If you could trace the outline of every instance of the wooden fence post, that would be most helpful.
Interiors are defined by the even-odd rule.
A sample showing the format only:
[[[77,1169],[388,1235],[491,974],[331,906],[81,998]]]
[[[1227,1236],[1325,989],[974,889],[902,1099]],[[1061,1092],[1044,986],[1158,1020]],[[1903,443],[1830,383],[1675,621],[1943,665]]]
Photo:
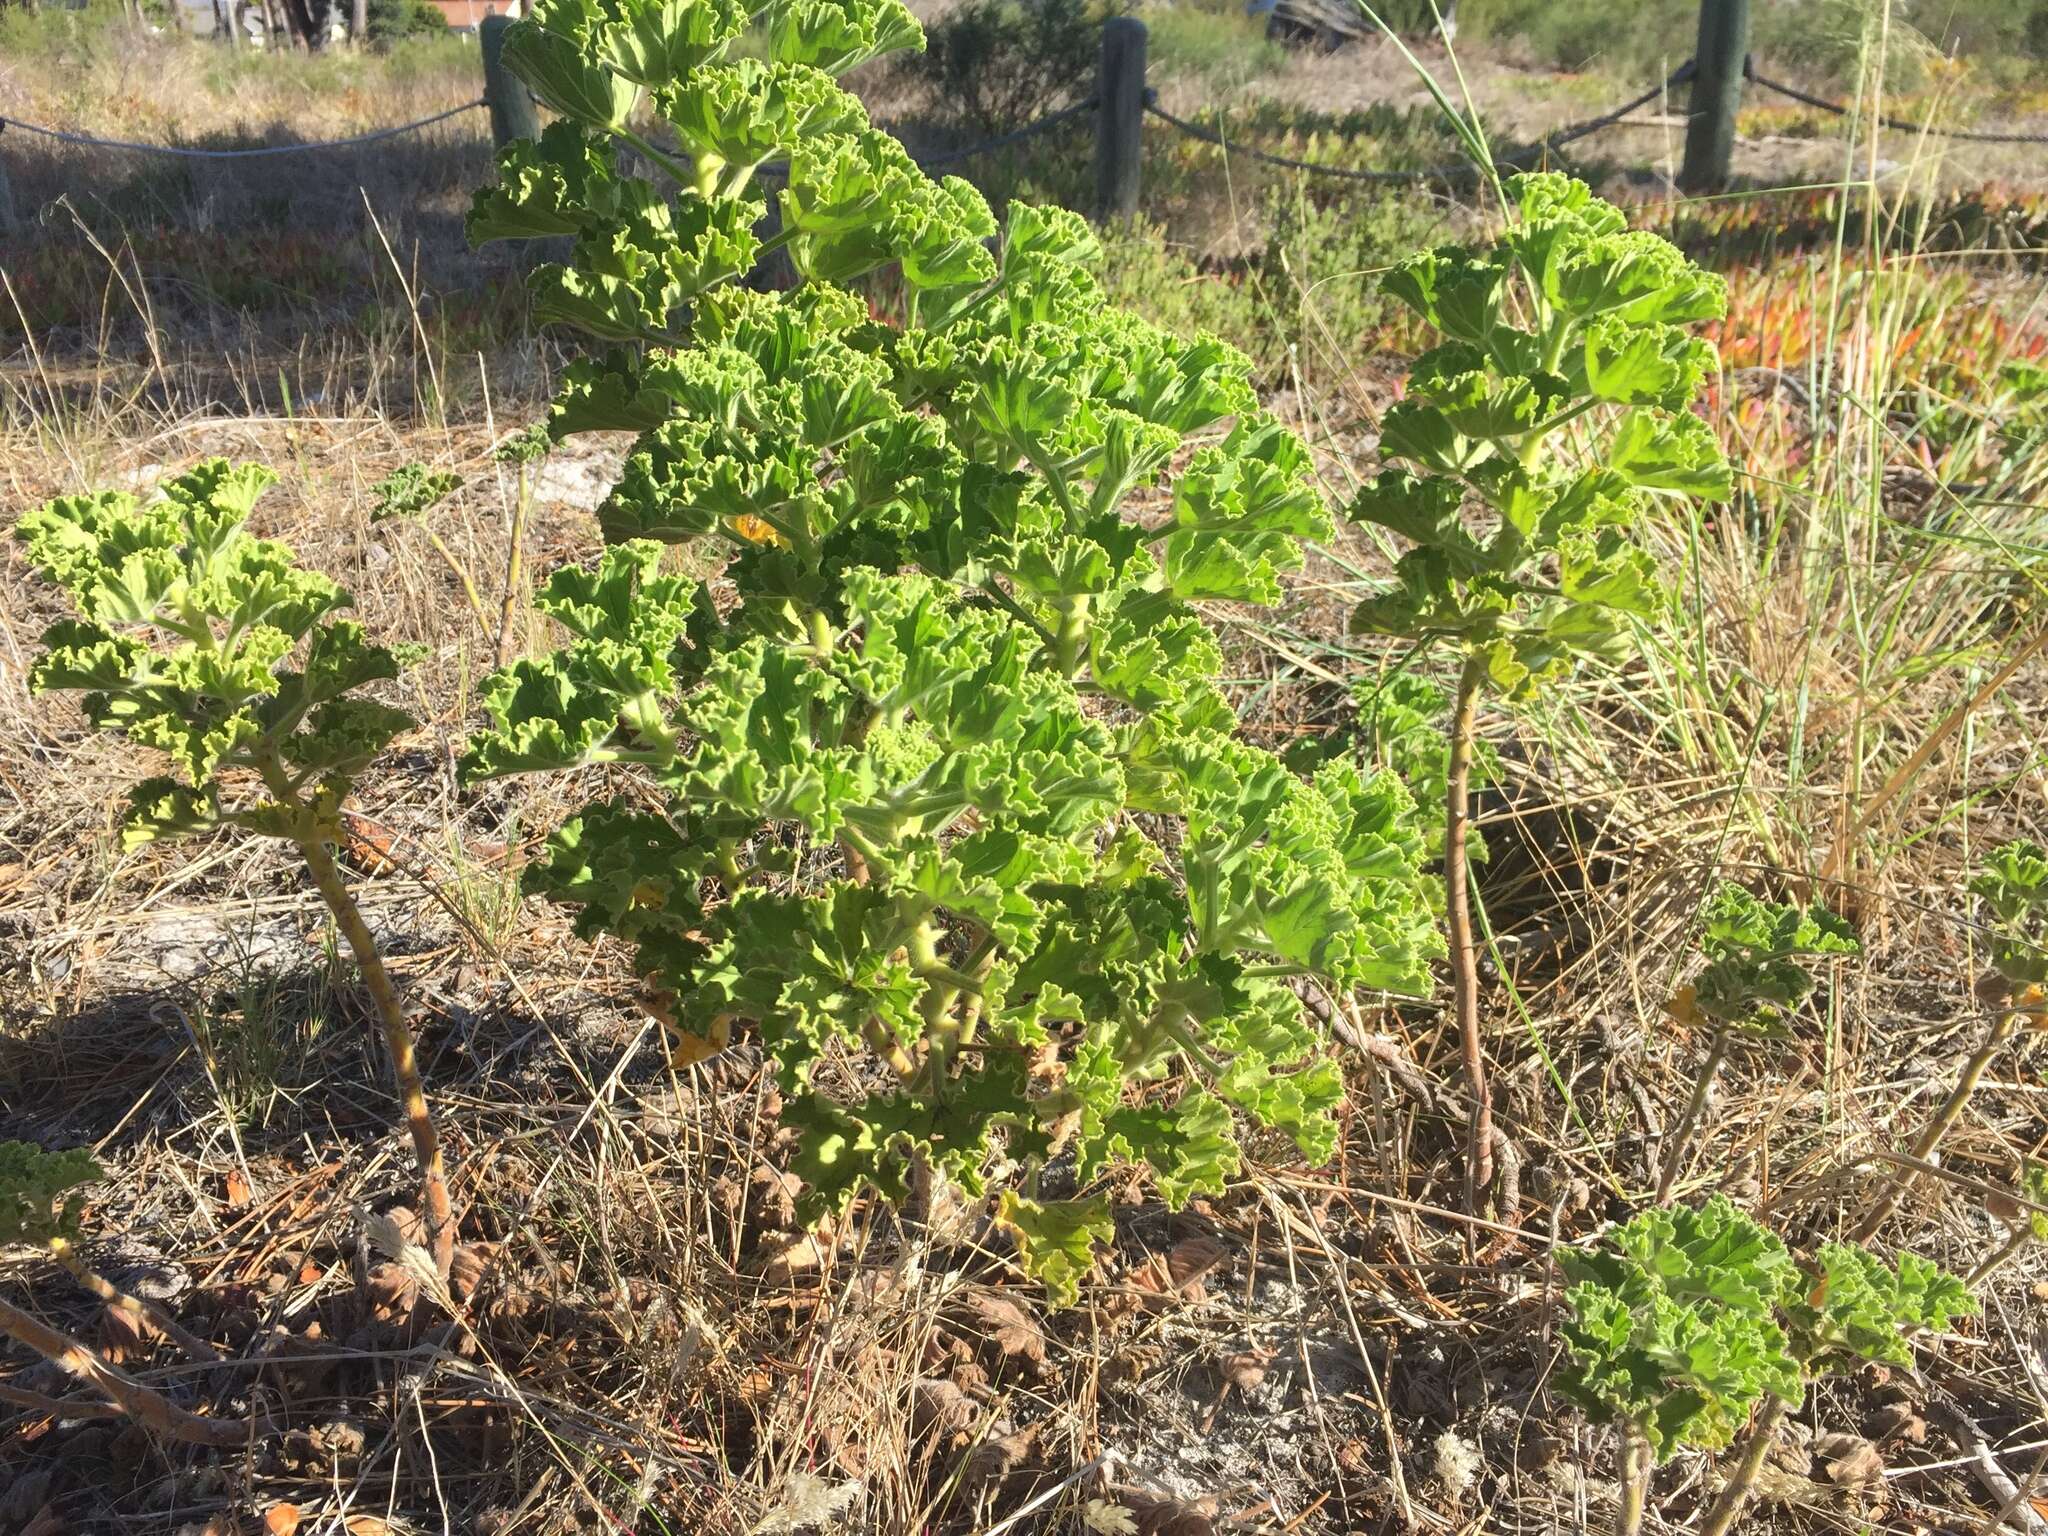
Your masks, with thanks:
[[[1096,209],[1098,221],[1128,220],[1136,215],[1139,200],[1142,127],[1145,96],[1147,30],[1144,23],[1130,16],[1112,17],[1104,23],[1097,94]]]
[[[4,157],[0,157],[0,237],[11,236],[17,232],[19,225],[14,205]]]
[[[1700,16],[1684,158],[1678,184],[1685,191],[1695,194],[1717,192],[1727,185],[1734,145],[1736,116],[1741,101],[1750,28],[1750,0],[1701,0]]]
[[[500,149],[515,139],[539,139],[540,129],[536,106],[524,83],[501,60],[505,32],[513,24],[512,17],[490,14],[482,19],[479,28],[487,100],[494,146]]]

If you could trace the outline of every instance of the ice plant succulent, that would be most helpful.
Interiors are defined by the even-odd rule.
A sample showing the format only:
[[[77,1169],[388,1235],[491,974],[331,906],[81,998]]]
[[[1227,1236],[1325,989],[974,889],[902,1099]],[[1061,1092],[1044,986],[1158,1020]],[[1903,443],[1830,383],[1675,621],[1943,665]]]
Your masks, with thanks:
[[[1994,1059],[2024,1029],[2048,1029],[2048,852],[2028,840],[2016,840],[1996,848],[1969,887],[1990,915],[1990,970],[1977,982],[1977,997],[1990,1008],[1990,1023],[1977,1050],[1965,1062],[1953,1088],[1910,1146],[1906,1163],[1897,1165],[1855,1231],[1855,1241],[1867,1241],[1893,1212],[1923,1166],[1935,1160],[1943,1141],[1965,1113],[1969,1100]]]
[[[379,1017],[421,1172],[428,1225],[444,1267],[455,1241],[442,1158],[395,987],[335,859],[341,809],[361,771],[414,721],[364,690],[398,675],[399,656],[369,641],[360,623],[335,617],[351,600],[332,580],[298,566],[286,545],[250,536],[245,522],[274,475],[262,467],[213,459],[172,480],[147,504],[120,490],[60,498],[22,516],[16,531],[35,569],[67,594],[78,616],[50,627],[29,678],[34,691],[78,691],[87,722],[164,756],[174,771],[135,783],[122,829],[125,846],[226,827],[294,845],[358,965]]]
[[[1036,1171],[1062,1155],[1061,1183],[1086,1185],[1112,1159],[1147,1162],[1171,1202],[1218,1187],[1237,1165],[1233,1109],[1288,1132],[1313,1159],[1332,1151],[1341,1079],[1293,989],[1302,982],[1422,993],[1436,942],[1418,877],[1419,840],[1400,784],[1338,763],[1305,780],[1244,739],[1218,683],[1222,651],[1194,602],[1276,600],[1279,576],[1329,524],[1302,444],[1256,408],[1244,359],[1213,338],[1177,339],[1105,304],[1089,272],[1094,236],[1074,215],[1013,204],[1002,232],[972,186],[929,179],[832,76],[921,35],[897,0],[775,0],[760,17],[768,59],[731,56],[746,14],[715,3],[540,3],[509,35],[505,55],[561,116],[537,142],[511,145],[470,216],[473,238],[572,235],[573,260],[540,276],[542,313],[614,344],[570,369],[549,417],[552,435],[628,429],[639,437],[598,516],[608,545],[593,563],[556,571],[535,599],[567,641],[496,676],[467,766],[477,776],[621,764],[642,787],[566,821],[528,875],[529,888],[578,907],[581,931],[630,940],[681,1062],[756,1030],[779,1079],[810,1214],[840,1208],[863,1187],[903,1200],[930,1174],[975,1192],[1013,1171],[1000,1212],[1031,1270],[1069,1298],[1108,1219],[1101,1201],[1056,1199]],[[886,266],[902,273],[905,323],[880,324],[849,284]],[[737,282],[769,245],[786,250],[797,285],[762,293]],[[724,568],[710,585],[678,573],[665,544]],[[664,127],[638,125],[643,95]]]
[[[1869,1361],[1911,1365],[1911,1332],[1940,1327],[1976,1309],[1960,1281],[1910,1254],[1895,1269],[1851,1244],[1826,1244],[1808,1267],[1797,1262],[1779,1239],[1719,1195],[1696,1209],[1655,1207],[1612,1229],[1590,1250],[1560,1249],[1559,1261],[1570,1281],[1563,1390],[1598,1422],[1615,1424],[1623,1438],[1621,1536],[1641,1530],[1651,1469],[1686,1446],[1717,1450],[1730,1444],[1754,1410],[1759,1410],[1736,1468],[1702,1528],[1717,1536],[1741,1510],[1782,1413],[1802,1401],[1807,1383]]]
[[[1699,947],[1707,964],[1672,1000],[1668,1010],[1681,1024],[1704,1024],[1710,1032],[1708,1051],[1690,1099],[1666,1150],[1656,1193],[1659,1204],[1668,1201],[1687,1154],[1717,1072],[1734,1040],[1759,1042],[1783,1037],[1786,1021],[1814,990],[1815,978],[1802,960],[1859,954],[1862,946],[1846,923],[1823,908],[1773,903],[1758,897],[1733,882],[1724,882],[1707,905]]]

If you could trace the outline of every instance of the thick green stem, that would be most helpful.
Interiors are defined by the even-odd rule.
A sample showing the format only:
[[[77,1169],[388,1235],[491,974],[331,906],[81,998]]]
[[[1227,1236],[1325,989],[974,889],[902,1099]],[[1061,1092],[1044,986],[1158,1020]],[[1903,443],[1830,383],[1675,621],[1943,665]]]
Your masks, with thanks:
[[[1644,1523],[1653,1458],[1650,1442],[1637,1425],[1624,1425],[1620,1481],[1620,1500],[1616,1536],[1639,1536]]]
[[[1060,621],[1053,637],[1053,655],[1055,664],[1062,676],[1071,678],[1079,672],[1087,657],[1091,603],[1087,593],[1057,599],[1056,606]]]
[[[1479,1215],[1481,1197],[1493,1180],[1491,1099],[1480,1027],[1478,957],[1468,889],[1469,784],[1474,752],[1477,705],[1487,674],[1483,655],[1468,656],[1460,679],[1450,741],[1445,838],[1446,908],[1454,1007],[1471,1110],[1468,1122],[1465,1192],[1466,1213]],[[1475,1242],[1474,1229],[1467,1229],[1467,1243]]]
[[[253,1432],[252,1421],[204,1418],[177,1406],[159,1392],[118,1369],[87,1346],[0,1299],[0,1332],[12,1337],[74,1377],[96,1388],[137,1422],[165,1438],[222,1449],[246,1446]]]
[[[1728,1033],[1724,1027],[1716,1030],[1684,1113],[1666,1148],[1656,1191],[1656,1204],[1669,1204],[1671,1193],[1689,1151],[1702,1112],[1728,1047]]]
[[[1973,1093],[1996,1056],[2017,1030],[2021,1015],[2008,1013],[1997,1016],[1983,1044],[1965,1065],[1951,1093],[1925,1127],[1910,1149],[1910,1156],[1918,1162],[1931,1162],[1940,1145],[1962,1116]],[[1902,1165],[1895,1168],[1879,1196],[1849,1239],[1856,1244],[1867,1243],[1893,1212],[1915,1179],[1918,1169]]]
[[[273,754],[258,764],[267,786],[283,805],[299,810],[308,824],[304,834],[295,840],[314,883],[354,957],[379,1019],[420,1170],[429,1244],[441,1276],[449,1274],[455,1243],[455,1230],[443,1156],[427,1104],[413,1034],[405,1022],[396,989],[375,940],[340,875],[329,830],[311,823],[311,815],[293,799],[281,764]]]
[[[1726,1536],[1746,1507],[1766,1456],[1788,1408],[1784,1400],[1772,1397],[1754,1421],[1735,1468],[1703,1519],[1698,1536]]]

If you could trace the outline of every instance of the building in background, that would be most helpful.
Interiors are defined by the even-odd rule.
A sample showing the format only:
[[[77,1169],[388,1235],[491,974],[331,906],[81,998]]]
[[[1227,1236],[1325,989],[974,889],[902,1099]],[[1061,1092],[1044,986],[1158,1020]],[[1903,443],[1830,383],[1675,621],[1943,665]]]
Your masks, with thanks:
[[[428,0],[435,10],[440,11],[449,28],[460,31],[474,31],[485,17],[497,15],[519,18],[525,10],[521,0]]]

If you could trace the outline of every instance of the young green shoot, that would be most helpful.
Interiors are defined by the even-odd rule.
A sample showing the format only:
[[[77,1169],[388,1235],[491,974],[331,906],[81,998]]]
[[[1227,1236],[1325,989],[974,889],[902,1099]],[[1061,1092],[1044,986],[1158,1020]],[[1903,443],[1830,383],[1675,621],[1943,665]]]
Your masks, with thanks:
[[[369,643],[360,624],[335,617],[351,600],[336,583],[298,566],[284,544],[250,537],[244,523],[275,475],[260,466],[213,460],[172,480],[146,505],[118,490],[61,498],[23,516],[16,531],[36,571],[67,593],[78,616],[50,627],[29,678],[34,691],[78,691],[87,722],[167,758],[173,772],[134,783],[121,835],[125,847],[222,828],[286,841],[295,847],[356,962],[379,1019],[420,1169],[429,1231],[444,1272],[455,1237],[442,1158],[397,991],[335,859],[342,807],[361,772],[414,720],[366,694],[368,686],[398,676],[399,656]]]
[[[1718,362],[1712,346],[1683,329],[1725,313],[1725,286],[1655,235],[1627,230],[1624,215],[1569,178],[1548,172],[1508,179],[1508,229],[1487,249],[1445,246],[1398,265],[1384,284],[1444,338],[1413,362],[1405,398],[1383,415],[1379,453],[1389,465],[1351,504],[1351,519],[1386,529],[1413,546],[1397,562],[1394,587],[1360,604],[1351,627],[1424,647],[1449,646],[1459,667],[1450,713],[1443,867],[1454,1003],[1469,1098],[1465,1202],[1475,1215],[1491,1180],[1491,1101],[1480,1020],[1477,945],[1468,885],[1469,789],[1481,700],[1490,693],[1521,702],[1577,666],[1626,658],[1631,624],[1656,618],[1666,603],[1650,556],[1633,538],[1647,496],[1727,499],[1732,478],[1711,431],[1690,407]]]
[[[0,1248],[19,1244],[44,1251],[102,1302],[123,1312],[137,1329],[159,1333],[201,1362],[217,1362],[221,1356],[158,1309],[119,1289],[85,1263],[77,1251],[84,1201],[80,1187],[105,1177],[94,1157],[82,1150],[52,1153],[25,1142],[0,1142]],[[0,1301],[0,1331],[101,1392],[132,1418],[168,1438],[219,1448],[244,1444],[251,1430],[247,1422],[204,1418],[181,1408],[157,1390],[118,1370],[89,1346],[4,1301]]]
[[[1952,1090],[1909,1148],[1909,1158],[1922,1165],[1935,1161],[1943,1141],[1960,1120],[1990,1064],[2022,1029],[2048,1027],[2048,1006],[2044,1006],[2044,989],[2048,989],[2048,854],[2031,842],[2020,839],[1997,848],[1970,887],[1992,918],[1991,969],[1978,983],[1977,994],[1991,1008],[1991,1018],[1981,1045],[1965,1063]],[[1877,1232],[1913,1184],[1919,1169],[1907,1164],[1896,1165],[1851,1237],[1865,1243]]]
[[[1809,1267],[1797,1262],[1778,1238],[1717,1194],[1698,1208],[1653,1207],[1608,1232],[1592,1250],[1560,1249],[1559,1262],[1572,1284],[1565,1297],[1571,1313],[1563,1329],[1569,1355],[1559,1384],[1596,1422],[1615,1425],[1623,1440],[1619,1533],[1634,1536],[1644,1526],[1651,1471],[1684,1447],[1721,1450],[1754,1418],[1733,1471],[1708,1513],[1702,1536],[1722,1536],[1746,1503],[1778,1422],[1815,1381],[1871,1361],[1911,1365],[1910,1333],[1939,1328],[1976,1309],[1959,1281],[1912,1255],[1903,1256],[1896,1270],[1850,1244],[1825,1245]]]
[[[472,573],[425,520],[426,513],[461,487],[461,477],[449,471],[428,471],[422,463],[407,463],[372,487],[371,525],[407,520],[418,524],[429,545],[458,581],[472,614],[482,632],[491,633],[490,618]]]
[[[1860,954],[1860,943],[1846,923],[1823,909],[1772,903],[1756,897],[1735,883],[1725,882],[1707,905],[1700,947],[1707,964],[1673,1000],[1668,1011],[1683,1024],[1704,1023],[1711,1031],[1706,1055],[1684,1113],[1666,1145],[1656,1191],[1657,1204],[1667,1204],[1686,1161],[1717,1072],[1734,1040],[1758,1043],[1784,1038],[1787,1023],[1816,985],[1801,959]]]

